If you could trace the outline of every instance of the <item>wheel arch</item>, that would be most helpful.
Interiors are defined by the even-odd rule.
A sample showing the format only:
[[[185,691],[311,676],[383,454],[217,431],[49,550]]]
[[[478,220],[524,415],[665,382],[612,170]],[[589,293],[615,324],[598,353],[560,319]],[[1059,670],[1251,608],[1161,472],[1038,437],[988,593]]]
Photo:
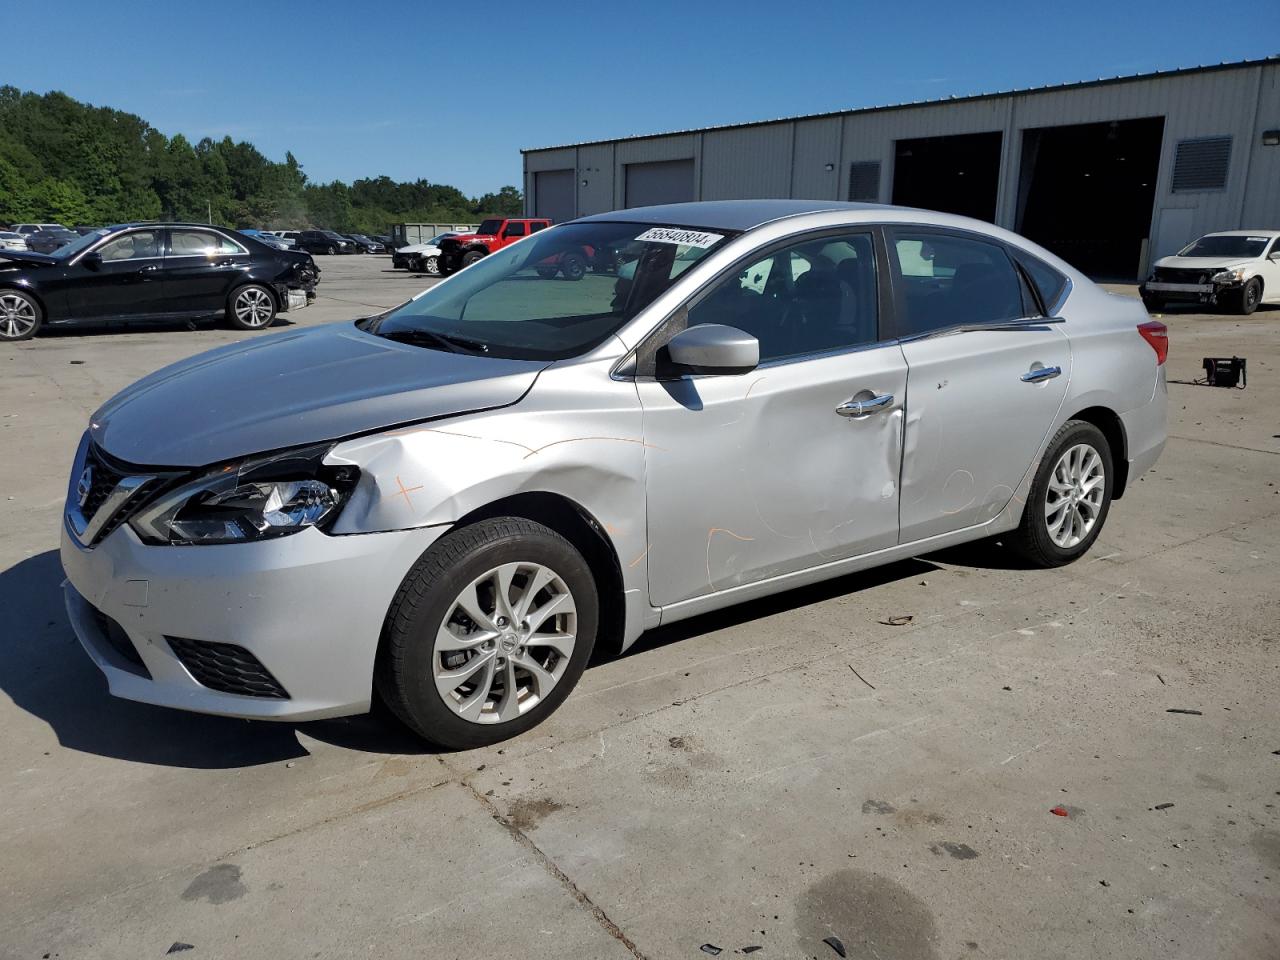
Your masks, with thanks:
[[[1113,462],[1114,478],[1112,498],[1118,501],[1123,495],[1127,486],[1129,464],[1127,435],[1120,417],[1110,408],[1103,406],[1091,406],[1076,412],[1066,419],[1084,421],[1092,424],[1102,432],[1111,449]]]
[[[42,320],[47,322],[50,318],[47,304],[43,297],[36,291],[18,284],[9,282],[0,282],[0,290],[12,290],[29,297],[36,302],[40,309],[42,314]]]
[[[453,526],[457,529],[494,517],[514,516],[540,523],[562,535],[584,556],[596,582],[600,604],[600,625],[595,648],[609,656],[621,652],[625,628],[625,601],[621,563],[613,543],[602,524],[584,506],[561,494],[548,492],[528,491],[497,499],[464,515]]]

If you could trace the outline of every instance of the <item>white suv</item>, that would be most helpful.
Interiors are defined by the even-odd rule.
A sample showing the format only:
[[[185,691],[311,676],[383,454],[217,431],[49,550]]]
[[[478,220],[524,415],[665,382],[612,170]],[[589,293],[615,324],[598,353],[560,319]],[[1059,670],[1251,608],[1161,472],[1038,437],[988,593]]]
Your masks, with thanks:
[[[1175,255],[1157,260],[1149,278],[1140,287],[1141,296],[1149,311],[1158,312],[1170,303],[1197,303],[1224,306],[1242,314],[1252,314],[1261,303],[1280,303],[1280,230],[1246,230],[1212,233],[1201,237]]]
[[[35,224],[17,224],[13,226],[12,231],[24,235],[24,236],[42,231],[55,229],[64,230],[69,229],[58,223],[37,223]]]

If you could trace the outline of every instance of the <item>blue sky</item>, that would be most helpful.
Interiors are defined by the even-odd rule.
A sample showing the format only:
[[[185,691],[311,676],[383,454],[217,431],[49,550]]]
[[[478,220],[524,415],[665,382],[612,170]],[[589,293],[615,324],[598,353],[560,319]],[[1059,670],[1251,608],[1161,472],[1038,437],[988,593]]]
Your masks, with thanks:
[[[918,2],[706,2],[580,3],[571,1],[454,3],[225,0],[219,3],[68,0],[4,5],[5,51],[0,61],[0,82],[38,91],[61,89],[76,98],[137,113],[166,133],[246,139],[277,160],[291,149],[314,181],[388,176],[453,184],[473,195],[520,182],[520,148],[1112,76],[1280,53],[1280,1],[1240,0],[1226,9],[1178,0],[1053,3]]]

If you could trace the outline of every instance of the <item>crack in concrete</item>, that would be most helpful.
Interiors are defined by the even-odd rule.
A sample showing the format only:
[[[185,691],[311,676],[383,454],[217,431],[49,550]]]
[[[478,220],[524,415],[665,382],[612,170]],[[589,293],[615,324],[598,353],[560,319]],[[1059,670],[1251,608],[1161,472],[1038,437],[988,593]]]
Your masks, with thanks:
[[[521,830],[505,817],[489,799],[477,791],[467,780],[462,783],[471,794],[487,811],[493,820],[505,829],[515,842],[528,851],[534,858],[574,899],[595,921],[603,930],[620,943],[638,960],[648,960],[637,946],[624,932],[568,875]]]

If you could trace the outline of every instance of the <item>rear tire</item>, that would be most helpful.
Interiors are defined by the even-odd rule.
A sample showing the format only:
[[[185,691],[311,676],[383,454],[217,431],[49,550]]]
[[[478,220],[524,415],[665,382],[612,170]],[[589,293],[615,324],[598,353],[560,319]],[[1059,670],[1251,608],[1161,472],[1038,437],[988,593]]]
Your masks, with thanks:
[[[577,253],[568,253],[563,255],[560,266],[561,272],[565,279],[573,281],[581,280],[585,276],[587,267],[585,257]]]
[[[427,550],[406,576],[389,608],[375,672],[376,690],[390,709],[419,737],[448,749],[470,749],[500,742],[534,727],[560,706],[579,679],[594,646],[598,620],[598,599],[594,579],[582,555],[566,540],[548,527],[523,518],[500,516],[449,533]]]
[[[1028,493],[1020,525],[1007,543],[1031,565],[1046,568],[1064,565],[1078,559],[1091,547],[1103,528],[1112,498],[1114,471],[1112,453],[1105,436],[1096,426],[1086,421],[1070,420],[1061,427],[1050,442]]]
[[[32,338],[41,327],[43,320],[43,312],[39,304],[30,296],[20,291],[8,288],[0,290],[0,342],[16,342]]]

